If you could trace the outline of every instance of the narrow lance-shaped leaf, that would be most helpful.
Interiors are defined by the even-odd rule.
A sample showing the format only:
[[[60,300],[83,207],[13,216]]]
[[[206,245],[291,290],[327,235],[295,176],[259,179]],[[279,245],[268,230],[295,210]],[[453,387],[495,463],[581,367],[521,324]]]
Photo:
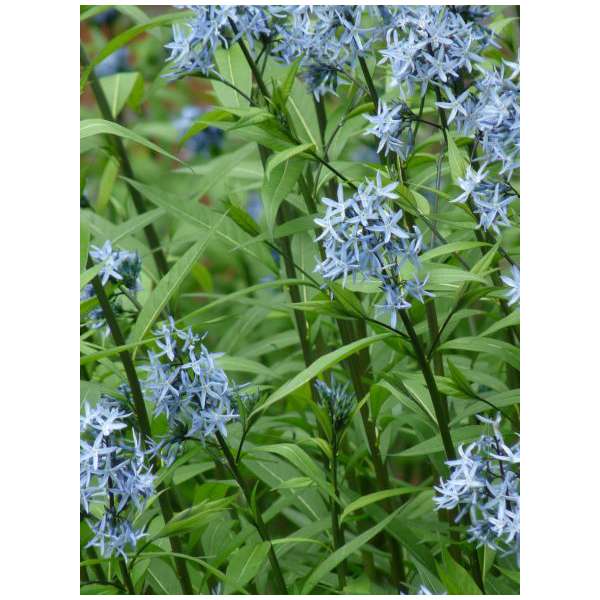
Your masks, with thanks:
[[[274,154],[269,157],[266,167],[265,176],[269,179],[274,168],[297,155],[315,148],[314,144],[310,143],[297,146]]]
[[[320,357],[308,367],[294,377],[278,389],[261,405],[253,413],[257,413],[264,410],[270,406],[293,392],[326,370],[353,354],[367,347],[392,335],[391,333],[383,333],[355,341],[327,354]]]
[[[92,136],[105,134],[118,136],[133,141],[182,164],[185,164],[180,159],[166,151],[156,144],[127,128],[115,123],[101,119],[88,119],[80,122],[80,139],[85,139]]]
[[[87,68],[83,70],[80,86],[82,90],[93,68],[102,61],[125,45],[130,41],[141,34],[154,28],[171,24],[189,19],[190,12],[188,11],[174,13],[164,14],[126,30],[110,40],[102,50],[96,55]]]
[[[191,269],[200,257],[212,235],[213,229],[199,240],[182,256],[162,279],[153,291],[140,312],[129,336],[128,343],[134,343],[144,338],[167,303],[189,273]]]
[[[450,167],[450,171],[453,181],[456,183],[459,178],[463,178],[466,172],[467,162],[464,156],[458,148],[451,134],[448,134],[448,159]]]
[[[289,194],[294,187],[303,169],[304,163],[301,159],[291,159],[275,167],[269,177],[266,176],[262,188],[262,195],[265,215],[268,231],[272,232],[274,227],[277,214],[280,205],[287,194]]]
[[[408,486],[404,486],[393,489],[384,490],[365,495],[350,503],[343,511],[339,521],[343,521],[347,516],[353,512],[371,504],[396,496],[409,494],[426,489],[422,487]]]
[[[386,527],[396,516],[401,508],[395,511],[376,525],[359,535],[327,557],[310,575],[304,584],[301,591],[302,595],[309,594],[322,578],[350,555],[357,551],[366,543]]]
[[[96,211],[101,214],[104,213],[109,203],[114,185],[118,175],[119,169],[119,162],[115,157],[110,156],[107,161],[102,174],[99,185],[98,193],[96,201]]]
[[[143,94],[144,88],[144,81],[142,75],[136,72],[127,72],[125,73],[118,73],[103,77],[99,80],[102,87],[111,111],[112,116],[115,120],[128,102],[134,110],[138,106]]]
[[[231,580],[236,582],[239,586],[243,586],[255,577],[263,565],[267,558],[270,548],[270,542],[263,542],[243,547],[233,554],[227,569],[226,574]],[[225,589],[225,593],[231,593],[230,587],[226,584]]]

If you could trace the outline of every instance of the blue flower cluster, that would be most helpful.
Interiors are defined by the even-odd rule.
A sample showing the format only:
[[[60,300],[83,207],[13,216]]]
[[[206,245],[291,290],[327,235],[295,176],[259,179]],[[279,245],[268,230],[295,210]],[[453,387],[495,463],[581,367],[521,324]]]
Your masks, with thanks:
[[[338,76],[340,72],[352,70],[358,55],[363,53],[371,47],[378,38],[379,27],[365,25],[365,12],[363,6],[305,5],[289,5],[291,6],[271,7],[270,11],[274,19],[273,27],[276,41],[272,53],[287,63],[300,59],[300,65],[308,86],[317,99],[329,92],[335,93],[338,83]],[[374,14],[372,9],[368,10]]]
[[[406,160],[413,149],[414,143],[413,131],[411,125],[412,121],[407,117],[410,112],[405,104],[401,103],[390,107],[383,101],[379,100],[377,115],[365,115],[365,118],[371,123],[371,127],[365,131],[364,135],[374,134],[379,140],[378,152],[384,151],[386,157],[390,151],[399,155],[402,160]]]
[[[520,86],[517,80],[519,69],[518,63],[506,63],[512,70],[510,77],[505,77],[504,69],[487,71],[478,68],[484,76],[473,84],[477,92],[473,95],[468,89],[456,101],[455,112],[457,133],[467,136],[474,135],[481,150],[480,156],[474,156],[474,160],[481,163],[479,172],[469,169],[464,179],[458,181],[463,193],[453,201],[458,202],[465,202],[471,197],[480,220],[479,226],[486,230],[491,227],[497,233],[500,226],[510,225],[507,212],[509,206],[517,197],[508,183],[514,172],[520,165]],[[497,174],[494,181],[484,170],[496,165]],[[448,108],[450,103],[438,102],[439,108]],[[447,95],[452,93],[446,89]]]
[[[436,107],[448,112],[447,125],[454,125],[458,134],[475,137],[481,156],[474,155],[474,160],[481,163],[482,170],[491,165],[499,164],[499,177],[505,181],[474,179],[472,170],[461,184],[464,193],[456,201],[466,201],[472,191],[475,210],[480,219],[479,226],[486,230],[491,228],[498,233],[500,226],[509,225],[507,210],[516,197],[507,183],[519,165],[520,139],[520,87],[518,82],[519,64],[505,61],[505,65],[511,71],[510,76],[505,76],[505,68],[487,70],[482,67],[484,60],[482,53],[488,47],[498,45],[493,32],[483,24],[491,12],[481,7],[429,6],[410,7],[402,6],[388,9],[388,30],[380,64],[390,63],[392,83],[398,86],[402,98],[406,99],[418,91],[422,97],[432,86],[440,96]],[[407,127],[407,121],[398,118],[399,109],[389,109],[381,103],[376,117],[368,117],[373,125],[368,131],[380,139],[380,149],[392,150],[405,159],[412,140],[409,136],[396,147],[399,132]],[[471,88],[461,89],[466,75],[472,82]],[[478,189],[468,191],[476,183]]]
[[[254,41],[270,33],[268,12],[262,6],[185,5],[178,7],[192,10],[194,14],[191,20],[184,24],[173,24],[173,41],[164,46],[171,51],[167,61],[172,63],[173,70],[165,76],[171,80],[193,72],[199,72],[205,75],[217,73],[214,67],[214,54],[219,47],[228,47],[236,42],[244,34],[252,47]],[[232,30],[234,26],[238,33]]]
[[[485,230],[491,229],[497,233],[502,225],[506,226],[510,225],[507,211],[509,206],[517,197],[507,183],[500,181],[493,182],[487,179],[488,174],[483,165],[477,172],[468,165],[465,176],[458,179],[458,183],[463,192],[451,202],[458,203],[464,203],[471,199],[474,212],[479,218],[479,226]]]
[[[506,77],[504,65],[499,69],[485,70],[478,67],[482,77],[474,82],[475,93],[471,94],[469,89],[460,96],[460,113],[456,119],[457,129],[460,134],[467,136],[476,135],[482,149],[482,156],[478,159],[485,165],[498,162],[500,166],[499,174],[505,176],[507,180],[511,178],[513,173],[520,165],[520,105],[519,62],[504,62],[513,73]],[[446,107],[441,103],[437,104],[441,107]]]
[[[111,282],[121,285],[134,294],[142,289],[140,277],[142,263],[138,253],[122,250],[113,250],[111,242],[107,240],[102,247],[92,246],[89,253],[90,257],[94,263],[103,265],[99,274],[100,279],[103,286]],[[99,329],[105,326],[106,322],[101,308],[97,307],[88,313],[89,324],[92,329]],[[92,284],[87,284],[83,289],[80,296],[80,302],[96,296]],[[122,309],[118,301],[118,294],[113,294],[109,299],[112,307],[116,314],[122,313]]]
[[[201,155],[205,157],[209,157],[216,153],[221,148],[223,141],[223,131],[215,127],[209,126],[196,135],[186,140],[184,147],[191,156]],[[181,138],[207,110],[196,106],[184,106],[179,116],[173,121],[173,125]]]
[[[135,549],[138,540],[145,535],[144,530],[133,526],[134,517],[142,511],[147,500],[154,492],[154,480],[147,451],[142,448],[140,438],[128,421],[131,414],[124,411],[120,402],[104,394],[93,408],[86,403],[83,414],[80,418],[80,502],[83,513],[94,534],[88,545],[98,547],[104,557],[109,557],[117,553],[126,558],[126,548]]]
[[[157,350],[148,352],[149,364],[142,367],[149,374],[143,383],[145,393],[154,406],[154,414],[166,416],[170,428],[169,437],[157,444],[155,451],[160,451],[164,460],[166,451],[168,464],[174,459],[181,443],[188,437],[198,437],[203,440],[218,432],[227,437],[226,425],[239,417],[236,407],[237,389],[230,382],[225,372],[214,362],[222,354],[209,352],[201,342],[204,336],[197,335],[189,328],[185,330],[176,328],[173,318],[169,317],[168,321],[155,331]]]
[[[440,5],[400,6],[388,8],[386,48],[380,51],[382,57],[380,64],[389,63],[391,68],[392,84],[399,86],[401,96],[405,98],[412,96],[417,88],[422,98],[431,86],[445,86],[458,79],[461,69],[471,73],[474,64],[484,60],[480,53],[491,44],[495,44],[493,33],[483,26],[483,21],[489,15],[487,11],[469,13]]]
[[[473,160],[482,164],[477,172],[469,167],[466,176],[458,181],[463,192],[453,202],[465,202],[472,198],[475,213],[479,215],[479,226],[486,230],[490,228],[499,233],[499,227],[509,225],[508,207],[517,197],[508,183],[520,165],[520,87],[517,80],[519,71],[518,63],[506,63],[512,70],[510,77],[505,77],[504,69],[487,71],[478,66],[477,69],[483,76],[474,82],[474,93],[470,88],[457,97],[449,86],[443,89],[448,102],[436,102],[439,108],[450,111],[448,123],[455,122],[457,134],[474,137],[480,148],[480,156],[473,155]],[[488,174],[494,165],[497,172],[494,179]]]
[[[470,540],[508,554],[519,553],[520,521],[520,443],[508,447],[500,431],[500,414],[494,420],[478,416],[481,422],[492,425],[493,435],[485,435],[465,448],[459,447],[460,458],[446,462],[450,468],[450,477],[445,481],[441,480],[440,485],[434,488],[438,494],[433,499],[437,509],[450,509],[461,507],[455,521],[461,521],[468,513],[471,524],[468,531]]]
[[[325,406],[329,414],[332,424],[336,430],[341,430],[347,423],[356,403],[354,394],[349,391],[349,383],[341,384],[335,381],[332,374],[330,386],[321,380],[315,380],[315,386],[319,394],[320,403]]]
[[[335,280],[342,277],[344,285],[350,274],[355,282],[357,274],[364,279],[374,278],[380,281],[386,302],[378,308],[391,314],[391,326],[395,327],[397,320],[397,311],[411,307],[409,295],[424,303],[424,296],[434,296],[424,289],[429,278],[418,279],[421,266],[419,255],[423,248],[423,236],[416,225],[410,233],[399,224],[404,212],[390,205],[389,201],[399,197],[392,191],[397,186],[396,182],[383,187],[379,171],[376,178],[360,185],[354,195],[345,199],[343,185],[339,184],[337,199],[323,198],[322,202],[327,206],[325,216],[314,220],[323,230],[317,241],[323,240],[325,259],[314,269],[326,279]],[[401,273],[406,263],[413,266],[413,276],[407,279]]]

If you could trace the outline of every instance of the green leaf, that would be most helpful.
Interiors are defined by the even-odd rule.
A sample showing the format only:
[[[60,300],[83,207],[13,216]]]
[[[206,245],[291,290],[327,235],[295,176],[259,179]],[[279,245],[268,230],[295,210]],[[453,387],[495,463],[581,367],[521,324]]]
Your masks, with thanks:
[[[155,208],[139,215],[133,217],[115,227],[113,236],[112,237],[113,246],[117,244],[120,240],[129,236],[141,229],[152,223],[159,218],[165,215],[165,210],[161,208]]]
[[[332,570],[349,556],[361,548],[366,543],[386,527],[396,516],[401,509],[397,509],[396,511],[380,522],[371,528],[359,535],[331,554],[323,561],[318,566],[309,576],[304,584],[300,593],[303,595],[309,594],[318,583],[322,580],[324,576]]]
[[[497,34],[500,34],[506,26],[512,22],[517,20],[517,17],[508,17],[504,18],[501,18],[492,22],[488,27]]]
[[[88,269],[80,275],[80,290],[93,279],[100,271],[104,266],[103,262],[95,265]]]
[[[80,595],[116,595],[120,592],[120,588],[115,585],[109,584],[91,583],[87,583],[83,582],[80,589]]]
[[[448,132],[448,158],[452,180],[457,184],[458,179],[464,177],[468,163],[465,157],[458,148],[451,134]]]
[[[412,195],[415,200],[416,207],[421,214],[426,215],[430,215],[431,207],[429,201],[420,193],[413,189],[412,191]]]
[[[486,254],[478,260],[471,270],[471,272],[475,274],[480,275],[488,271],[489,268],[493,261],[495,255],[500,245],[499,241],[495,244],[494,244]]]
[[[340,521],[343,521],[347,516],[353,512],[371,504],[396,496],[410,494],[426,488],[422,488],[413,486],[402,486],[402,487],[374,492],[361,497],[347,505],[341,514]]]
[[[147,23],[150,19],[144,11],[139,8],[135,6],[119,5],[115,5],[114,8],[131,19],[134,23],[138,24]]]
[[[83,6],[81,7],[82,11],[80,14],[80,23],[106,11],[111,6],[107,5],[100,5],[98,6],[93,6],[84,10]]]
[[[326,370],[353,354],[375,343],[383,340],[391,336],[391,333],[383,333],[358,340],[346,345],[320,357],[308,367],[291,379],[269,396],[269,397],[263,404],[256,408],[253,414],[257,414],[293,392]]]
[[[272,114],[265,110],[260,110],[259,112],[243,117],[229,127],[227,131],[232,131],[250,127],[255,126],[262,125],[269,122],[275,122],[275,118]]]
[[[114,156],[110,156],[107,161],[102,174],[99,185],[98,193],[96,201],[96,211],[101,214],[105,212],[110,200],[113,188],[118,175],[120,166],[118,161]]]
[[[194,197],[198,200],[210,192],[216,185],[222,181],[224,174],[227,174],[237,165],[255,151],[253,144],[247,144],[242,146],[233,152],[211,160],[205,167],[205,171],[201,178],[194,178],[195,183],[189,187],[194,193]]]
[[[223,121],[230,121],[233,119],[231,113],[227,110],[217,109],[204,114],[203,114],[201,118],[195,122],[179,141],[180,144],[182,144],[192,137],[203,131],[208,127],[216,123]]]
[[[113,346],[104,350],[80,357],[80,365],[84,365],[98,361],[101,359],[113,356],[127,350],[131,350],[143,345],[149,344],[155,341],[155,337],[151,337],[132,343],[119,346]]]
[[[88,67],[83,70],[80,86],[82,90],[93,68],[98,64],[132,40],[146,31],[162,26],[170,25],[174,23],[188,20],[190,16],[190,11],[177,11],[179,12],[164,14],[159,16],[144,23],[141,23],[123,32],[111,39],[108,43],[93,59]]]
[[[350,285],[350,281],[345,288],[337,283],[333,282],[328,285],[334,291],[334,303],[341,305],[342,310],[353,316],[364,317],[364,309],[359,299],[354,292],[349,289]],[[378,282],[375,292],[376,290],[377,292],[380,286]]]
[[[138,134],[116,123],[100,119],[87,119],[80,122],[80,139],[82,140],[95,135],[99,135],[103,134],[114,135],[131,140],[182,164],[184,164],[180,159],[161,148],[157,145]]]
[[[282,490],[289,489],[295,489],[309,487],[314,485],[313,479],[309,477],[294,477],[274,487],[274,489]]]
[[[128,339],[128,343],[136,343],[144,338],[167,303],[189,273],[202,254],[208,242],[212,236],[212,230],[199,240],[176,262],[162,279],[146,301],[132,329]]]
[[[177,321],[178,324],[184,322],[189,323],[195,317],[201,314],[209,311],[219,305],[235,301],[242,296],[249,295],[261,290],[292,285],[300,285],[312,287],[314,284],[308,280],[296,279],[285,279],[283,280],[271,281],[259,284],[233,292],[218,299],[209,304],[197,309],[186,315]]]
[[[311,143],[293,147],[289,149],[271,155],[267,162],[265,175],[267,179],[269,179],[275,167],[297,155],[310,150],[314,150],[315,146]]]
[[[262,445],[254,448],[253,451],[272,453],[281,456],[289,462],[323,489],[325,493],[334,497],[333,490],[331,486],[325,479],[320,469],[306,452],[296,444],[280,443],[282,444]]]
[[[143,95],[144,87],[144,81],[141,74],[137,72],[127,72],[125,73],[118,73],[108,76],[102,77],[99,81],[107,100],[113,119],[116,119],[128,101],[132,108],[136,109],[138,107]]]
[[[246,373],[250,373],[263,376],[270,380],[273,376],[272,370],[261,363],[247,358],[230,356],[221,356],[216,360],[217,364],[226,371],[230,371]]]
[[[457,410],[457,413],[451,424],[458,423],[470,416],[477,414],[495,407],[494,410],[513,405],[518,404],[520,399],[520,389],[510,390],[492,394],[486,394],[484,398],[487,402],[477,401],[471,403],[463,410]]]
[[[438,434],[433,437],[421,442],[410,448],[394,455],[395,456],[412,457],[432,454],[443,451],[444,447],[442,441],[441,436]],[[470,425],[452,430],[452,436],[454,443],[468,442],[477,439],[482,433],[483,429],[482,425]]]
[[[262,196],[264,205],[265,219],[269,233],[273,231],[279,206],[287,194],[289,194],[294,187],[302,171],[304,165],[304,161],[300,159],[292,159],[280,164],[273,169],[270,177],[265,177],[262,188]]]
[[[462,251],[489,245],[489,244],[483,242],[469,241],[459,241],[457,242],[453,242],[439,246],[437,246],[423,253],[420,257],[421,261],[426,262],[438,257],[460,252]]]
[[[219,72],[224,79],[233,84],[248,96],[250,96],[252,85],[252,76],[250,68],[239,45],[235,44],[228,49],[218,49],[214,56]],[[212,82],[215,93],[221,104],[225,106],[232,106],[245,107],[249,106],[249,102],[240,94],[230,87],[213,80]]]
[[[254,578],[258,573],[267,558],[270,548],[270,542],[262,542],[251,546],[245,546],[233,554],[231,559],[227,568],[226,574],[229,579],[236,582],[238,586],[243,586]],[[224,593],[229,595],[233,590],[226,583]]]
[[[484,284],[488,283],[483,276],[462,269],[460,267],[448,265],[441,265],[438,263],[429,263],[424,266],[425,271],[430,274],[429,285],[443,286],[445,288],[453,290],[459,289],[460,285],[465,282],[478,282]]]
[[[316,213],[312,215],[304,215],[290,220],[275,227],[273,234],[274,239],[284,237],[288,237],[294,234],[308,231],[315,228],[314,218],[318,216]]]
[[[496,322],[483,332],[479,336],[483,337],[488,336],[504,328],[511,327],[519,325],[520,321],[520,310],[515,310],[508,315]]]
[[[358,106],[349,112],[345,120],[349,120],[355,117],[363,114],[367,112],[372,113],[376,112],[374,102],[367,102]]]
[[[123,177],[127,181],[145,197],[157,206],[187,223],[195,226],[203,230],[214,230],[216,235],[233,247],[237,247],[241,239],[246,240],[245,234],[232,222],[222,220],[222,215],[200,203],[193,197],[185,197]],[[244,247],[245,252],[257,260],[261,260],[260,254]],[[222,222],[222,231],[216,228]]]
[[[419,394],[413,392],[410,388],[409,382],[405,382],[399,377],[393,378],[393,382],[401,389],[399,390],[387,379],[390,375],[383,375],[386,379],[378,381],[377,385],[389,390],[393,396],[409,409],[414,411],[417,406],[429,419],[432,423],[437,424],[432,403],[430,397],[424,395],[422,399]]]
[[[256,238],[260,236],[260,229],[257,223],[247,211],[234,204],[229,199],[225,201],[225,206],[227,207],[229,216],[243,231],[254,238],[246,243],[235,247],[237,248],[243,248],[256,242]]]
[[[293,93],[288,100],[288,104],[290,116],[294,117],[294,120],[301,125],[299,136],[302,139],[313,144],[317,148],[320,146],[308,123],[308,116],[299,108],[299,98],[295,98]]]
[[[236,134],[243,139],[262,145],[276,152],[281,151],[296,145],[287,132],[283,130],[280,124],[275,120],[270,120],[257,124],[259,125],[249,127],[236,131]]]
[[[458,350],[470,352],[477,352],[491,355],[503,361],[517,369],[520,367],[519,350],[514,346],[502,340],[483,338],[475,336],[471,336],[445,341],[439,348],[440,351],[447,350]]]
[[[496,555],[496,550],[493,549],[486,545],[484,545],[483,550],[483,564],[482,573],[484,580],[489,572],[494,562]]]
[[[467,571],[453,559],[447,551],[443,551],[444,565],[438,565],[438,573],[442,582],[450,595],[481,595],[482,593]]]
[[[401,184],[395,190],[400,195],[399,202],[401,206],[417,216],[429,214],[431,209],[429,202],[422,194],[408,188],[405,185]]]
[[[301,58],[298,58],[291,64],[287,74],[279,90],[279,100],[281,104],[281,108],[285,107],[293,87],[296,77],[297,72],[300,66]]]
[[[236,496],[231,496],[221,499],[208,502],[203,502],[181,512],[177,513],[155,534],[151,538],[153,541],[161,538],[192,531],[214,519],[220,513],[226,509],[228,505],[232,503]]]

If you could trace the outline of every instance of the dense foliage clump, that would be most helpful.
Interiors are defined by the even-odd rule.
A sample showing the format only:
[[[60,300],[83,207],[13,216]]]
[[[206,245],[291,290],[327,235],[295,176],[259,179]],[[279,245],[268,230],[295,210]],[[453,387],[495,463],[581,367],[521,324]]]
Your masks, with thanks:
[[[159,7],[81,7],[81,399],[80,436],[81,584],[84,593],[193,594],[518,594],[520,543],[519,333],[520,87],[518,13],[514,7],[444,6],[194,5],[165,10]]]

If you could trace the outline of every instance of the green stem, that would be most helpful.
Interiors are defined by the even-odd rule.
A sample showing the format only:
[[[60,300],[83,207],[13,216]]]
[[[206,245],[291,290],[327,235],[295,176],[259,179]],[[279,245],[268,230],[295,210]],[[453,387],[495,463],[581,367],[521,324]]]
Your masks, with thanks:
[[[375,110],[377,111],[379,102],[379,98],[377,92],[375,88],[374,83],[365,60],[363,56],[359,56],[359,63],[372,100],[375,106]]]
[[[125,561],[122,557],[119,561],[119,565],[124,582],[125,586],[127,590],[130,595],[135,595],[135,589],[129,572]]]
[[[270,95],[263,79],[261,72],[242,38],[240,36],[238,43],[246,59],[261,93],[265,99],[270,99]],[[238,31],[234,22],[230,18],[230,25],[234,33],[238,36]]]
[[[156,230],[152,224],[148,224],[144,229],[145,234],[158,270],[161,275],[165,275],[168,271],[168,264],[160,243]],[[100,111],[104,119],[108,121],[115,122],[102,87],[94,72],[92,70],[89,80]],[[118,157],[124,175],[129,179],[135,180],[135,176],[121,138],[117,136],[110,136]],[[140,214],[146,212],[145,202],[139,191],[130,184],[126,183],[137,212]],[[83,66],[88,67],[90,63],[86,53],[82,44],[80,44],[80,59]]]
[[[376,428],[371,418],[368,403],[364,403],[360,409],[360,414],[367,439],[369,450],[374,467],[377,485],[379,490],[386,490],[390,488],[389,476],[381,456],[378,444]],[[397,541],[393,536],[386,533],[385,537],[391,556],[391,578],[394,586],[404,592],[408,591],[405,584],[406,578],[401,549]],[[358,401],[365,397],[368,392],[365,382],[366,372],[365,363],[361,364],[358,357],[354,354],[345,361],[349,369],[354,390]],[[346,345],[357,339],[356,335],[348,321],[337,320],[343,343]],[[393,512],[393,506],[390,500],[387,499],[382,503],[387,513]]]
[[[251,106],[256,106],[255,102],[247,94],[234,84],[225,79],[221,76],[213,76],[201,74],[198,74],[198,77],[218,82],[232,89],[241,96],[248,101]]]
[[[425,100],[425,94],[423,94],[421,99],[418,116],[416,120],[415,129],[413,135],[414,144],[416,145],[417,141],[417,136],[419,129],[420,125],[424,108]]]
[[[333,536],[334,542],[334,547],[336,551],[340,548],[344,546],[345,542],[343,529],[339,519],[339,506],[338,502],[340,498],[338,482],[338,435],[335,429],[335,423],[332,423],[333,437],[332,449],[331,472],[333,488],[335,498],[330,499],[330,504]],[[346,570],[346,562],[345,560],[340,563],[337,570],[338,576],[339,591],[343,590],[345,586]]]
[[[119,355],[125,371],[134,405],[135,414],[141,434],[142,446],[146,445],[147,440],[151,438],[151,427],[146,409],[140,384],[131,355],[127,350],[122,350]],[[125,346],[125,341],[117,320],[99,278],[96,276],[91,282],[116,346]],[[184,560],[180,558],[174,558],[184,594],[189,595],[193,594],[193,590],[187,567]],[[172,511],[169,492],[159,493],[164,489],[161,483],[157,489],[160,508],[165,522],[169,521],[172,516]],[[169,541],[174,552],[181,553],[181,546],[178,538],[172,537]],[[158,464],[155,460],[155,469],[158,469]]]
[[[277,586],[281,594],[288,594],[287,589],[278,560],[273,548],[269,534],[266,526],[259,511],[254,509],[252,499],[252,493],[246,481],[242,475],[230,450],[225,440],[221,434],[217,432],[216,437],[231,471],[239,486],[243,493],[249,508],[253,515],[256,529],[263,540],[269,543],[269,559],[275,575]]]
[[[410,338],[420,369],[424,377],[434,408],[446,456],[450,460],[454,460],[456,456],[454,445],[450,433],[449,424],[433,373],[429,364],[424,354],[421,344],[412,324],[411,320],[406,310],[400,310],[398,312]]]

